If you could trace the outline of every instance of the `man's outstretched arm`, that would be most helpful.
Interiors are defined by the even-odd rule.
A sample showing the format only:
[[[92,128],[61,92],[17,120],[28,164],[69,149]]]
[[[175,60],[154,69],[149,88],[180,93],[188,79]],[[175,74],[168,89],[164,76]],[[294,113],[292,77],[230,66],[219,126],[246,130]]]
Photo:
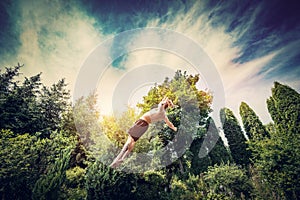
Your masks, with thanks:
[[[165,118],[164,122],[165,120],[165,122],[172,130],[177,131],[177,127],[174,126],[172,122],[171,123],[166,115]]]

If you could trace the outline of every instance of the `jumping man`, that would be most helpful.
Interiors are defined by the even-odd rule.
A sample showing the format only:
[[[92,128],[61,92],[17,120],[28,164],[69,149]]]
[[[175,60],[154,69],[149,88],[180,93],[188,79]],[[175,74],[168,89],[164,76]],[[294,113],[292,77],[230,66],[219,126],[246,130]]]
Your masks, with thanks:
[[[169,120],[166,114],[166,109],[170,107],[173,107],[174,105],[171,100],[166,97],[164,97],[160,103],[159,102],[158,107],[151,110],[142,115],[129,130],[128,133],[128,138],[126,142],[118,156],[113,161],[110,166],[114,168],[118,167],[125,158],[133,149],[136,141],[146,132],[148,128],[150,123],[153,123],[158,121],[162,121],[164,120],[167,125],[172,129],[177,132],[177,129]]]

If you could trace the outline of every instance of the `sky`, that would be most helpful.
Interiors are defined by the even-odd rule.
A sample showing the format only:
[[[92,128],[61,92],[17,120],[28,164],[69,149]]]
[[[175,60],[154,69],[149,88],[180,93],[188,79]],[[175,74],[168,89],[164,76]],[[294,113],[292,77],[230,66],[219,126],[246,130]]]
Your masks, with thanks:
[[[300,92],[300,86],[300,4],[295,0],[277,0],[269,1],[253,0],[237,1],[195,0],[154,1],[140,0],[117,1],[85,0],[64,1],[28,0],[2,0],[0,4],[0,70],[19,64],[24,64],[22,71],[23,76],[32,76],[42,72],[42,80],[46,85],[50,85],[65,77],[72,95],[76,89],[79,77],[83,75],[83,66],[94,61],[92,65],[96,68],[100,63],[109,58],[111,62],[106,67],[103,74],[88,72],[83,81],[87,82],[97,75],[97,92],[99,97],[100,113],[108,112],[108,104],[119,99],[120,91],[127,89],[126,100],[134,102],[141,98],[154,83],[166,76],[172,77],[175,69],[185,70],[193,74],[203,70],[203,66],[196,66],[183,56],[169,49],[176,48],[185,49],[182,54],[189,52],[189,56],[196,56],[197,49],[189,48],[188,41],[194,41],[202,51],[200,58],[212,60],[213,66],[208,64],[205,68],[215,68],[218,73],[202,74],[201,81],[199,88],[210,91],[216,95],[221,91],[213,91],[210,87],[212,80],[221,80],[224,90],[225,106],[231,109],[239,119],[239,106],[242,101],[246,102],[256,113],[265,124],[272,121],[267,111],[266,100],[271,94],[271,89],[275,80],[290,86]],[[187,42],[180,42],[175,38],[171,42],[158,34],[146,34],[143,30],[149,28],[158,28],[178,33],[185,37]],[[163,48],[147,48],[141,44],[147,43],[167,46]],[[94,53],[108,41],[110,42],[100,54]],[[126,35],[122,33],[133,30],[138,30],[132,35]],[[120,52],[126,53],[120,56]],[[139,45],[144,48],[138,49]],[[140,81],[146,79],[150,81]]]

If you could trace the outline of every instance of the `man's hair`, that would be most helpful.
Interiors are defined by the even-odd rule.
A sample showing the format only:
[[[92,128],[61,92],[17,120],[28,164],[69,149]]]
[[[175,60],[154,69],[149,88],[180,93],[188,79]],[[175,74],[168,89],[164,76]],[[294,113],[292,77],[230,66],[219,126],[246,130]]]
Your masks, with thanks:
[[[165,104],[164,102],[164,109],[166,110],[169,106],[170,105],[166,102]]]
[[[165,104],[164,102],[164,108],[165,110],[170,107],[173,107],[174,105],[172,101],[168,99],[166,102]]]

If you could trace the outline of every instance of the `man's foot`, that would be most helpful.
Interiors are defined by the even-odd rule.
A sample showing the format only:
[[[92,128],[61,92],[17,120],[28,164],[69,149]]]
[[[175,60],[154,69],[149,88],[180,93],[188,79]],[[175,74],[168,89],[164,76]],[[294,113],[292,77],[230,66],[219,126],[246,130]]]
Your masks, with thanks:
[[[117,168],[123,161],[123,159],[121,159],[116,162]]]
[[[116,163],[113,163],[109,165],[111,168],[116,168]]]
[[[115,168],[119,166],[123,161],[123,159],[120,159],[120,160],[113,162],[110,166],[110,167]]]

